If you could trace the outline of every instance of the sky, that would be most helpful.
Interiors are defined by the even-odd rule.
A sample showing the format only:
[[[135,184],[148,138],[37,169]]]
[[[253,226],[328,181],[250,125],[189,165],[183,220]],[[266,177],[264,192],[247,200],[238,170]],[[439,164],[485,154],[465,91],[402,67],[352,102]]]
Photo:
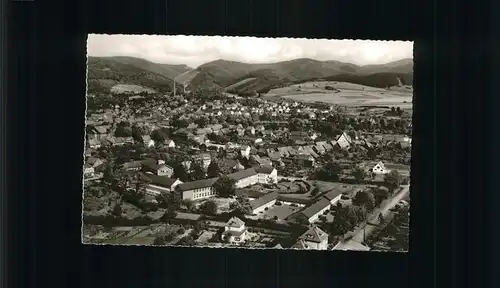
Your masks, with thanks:
[[[166,64],[183,64],[193,68],[208,62],[220,59],[248,63],[270,63],[291,60],[299,58],[310,58],[323,61],[328,60],[335,60],[359,65],[382,64],[406,58],[413,58],[413,41],[381,41],[359,40],[341,40],[286,38],[229,37],[223,36],[190,36],[178,35],[174,36],[154,35],[117,35],[89,34],[87,44],[87,51],[89,56],[127,56],[143,58],[152,62]]]

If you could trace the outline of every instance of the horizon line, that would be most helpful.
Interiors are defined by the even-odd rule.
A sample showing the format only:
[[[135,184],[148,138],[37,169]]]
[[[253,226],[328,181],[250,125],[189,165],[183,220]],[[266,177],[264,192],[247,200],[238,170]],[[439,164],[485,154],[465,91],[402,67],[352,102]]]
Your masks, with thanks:
[[[375,65],[384,65],[404,60],[413,60],[413,57],[408,57],[402,58],[398,60],[394,60],[389,62],[376,64],[370,64],[360,65],[349,62],[345,62],[337,60],[332,59],[328,60],[320,60],[308,57],[301,57],[288,60],[279,61],[275,62],[256,62],[252,63],[232,60],[222,59],[222,58],[206,62],[196,67],[193,67],[186,64],[180,64],[162,63],[149,60],[144,58],[133,56],[122,55],[106,56],[95,56],[87,54],[87,57],[105,58],[126,57],[140,59],[156,64],[165,65],[180,66],[184,65],[194,70],[208,63],[219,61],[235,62],[237,63],[253,65],[265,65],[274,64],[297,60],[302,59],[310,59],[316,61],[322,62],[335,61],[342,63],[354,65],[360,67],[370,66]]]

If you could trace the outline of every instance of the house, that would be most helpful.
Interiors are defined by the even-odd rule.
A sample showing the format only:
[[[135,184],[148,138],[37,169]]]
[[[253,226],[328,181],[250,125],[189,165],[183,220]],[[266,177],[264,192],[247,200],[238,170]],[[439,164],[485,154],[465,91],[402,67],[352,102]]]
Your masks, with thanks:
[[[330,236],[319,228],[313,225],[303,234],[298,238],[298,242],[291,248],[298,249],[302,249],[323,250],[328,250],[328,237]]]
[[[250,162],[258,166],[268,165],[272,165],[272,163],[270,159],[266,157],[261,157],[258,155],[252,155],[250,158]]]
[[[209,153],[204,153],[197,155],[192,158],[196,161],[199,161],[203,163],[204,170],[205,169],[207,169],[211,162],[212,161],[211,156]]]
[[[176,146],[175,142],[173,140],[169,139],[165,139],[164,141],[164,145],[168,147],[169,148],[175,148]]]
[[[182,200],[188,199],[192,200],[196,200],[205,199],[216,195],[215,190],[213,187],[214,183],[219,179],[217,178],[212,178],[208,179],[204,179],[180,184],[175,187],[176,192],[181,195]]]
[[[325,198],[329,201],[331,205],[335,205],[341,198],[342,196],[342,191],[338,190],[332,190],[323,195],[324,199]]]
[[[254,140],[254,144],[259,145],[263,143],[263,139],[262,138],[258,138]]]
[[[180,164],[183,165],[186,171],[189,172],[190,172],[192,161],[188,160],[184,161]]]
[[[315,165],[315,160],[313,156],[312,155],[304,154],[299,154],[301,155],[297,155],[296,160],[298,164],[299,165],[303,167],[314,167]]]
[[[115,146],[119,146],[124,145],[128,143],[134,143],[134,141],[132,137],[115,137],[113,138],[109,138],[109,140],[112,140],[112,144]]]
[[[252,214],[257,214],[264,211],[266,208],[270,208],[271,207],[275,204],[278,197],[278,192],[271,192],[250,202],[250,205],[252,209]]]
[[[241,156],[247,158],[249,158],[251,149],[248,145],[243,145],[240,150]]]
[[[164,176],[171,177],[173,174],[173,168],[167,165],[166,165],[164,160],[159,160],[150,159],[142,161],[142,167],[143,171],[151,173],[158,176]]]
[[[242,242],[246,240],[247,232],[247,228],[245,227],[245,223],[240,219],[236,217],[232,217],[226,224],[224,228],[224,231],[221,236],[221,239],[230,243],[238,243]]]
[[[258,173],[252,168],[251,168],[244,170],[240,171],[227,175],[227,176],[232,179],[236,181],[235,186],[237,188],[242,188],[257,184],[255,183],[258,183]]]
[[[342,149],[349,149],[349,148],[351,144],[351,138],[344,132],[339,136],[338,136],[336,140],[336,144]]]
[[[391,171],[387,169],[382,161],[378,161],[380,162],[376,163],[370,171],[373,173],[380,175],[387,174]]]
[[[250,126],[246,128],[247,133],[250,135],[255,135],[256,130],[255,127],[251,126]]]
[[[155,145],[155,141],[151,139],[152,138],[148,135],[145,135],[141,136],[143,142],[146,147],[153,147]]]
[[[318,219],[320,215],[321,215],[326,211],[330,209],[331,205],[330,201],[327,199],[323,197],[320,198],[320,199],[312,204],[301,212],[301,214],[305,216],[308,220],[309,223],[312,223]]]
[[[303,131],[291,131],[289,135],[289,139],[295,141],[305,141],[307,140],[309,136],[307,132]]]
[[[122,165],[122,168],[126,171],[137,171],[141,170],[143,165],[142,166],[142,161],[130,161],[132,162],[127,162]]]
[[[94,167],[88,167],[88,166],[84,168],[84,177],[86,177],[91,178],[95,176],[95,171]]]
[[[235,171],[240,171],[245,169],[245,167],[237,160],[233,159],[229,159],[225,158],[227,159],[222,160],[219,166],[222,167],[229,167],[230,170]]]
[[[271,166],[269,165],[263,165],[265,166],[261,166],[254,169],[257,173],[258,183],[267,184],[274,184],[278,182],[277,176],[278,178],[277,170]]]
[[[156,196],[161,194],[164,193],[172,193],[177,185],[184,183],[178,179],[170,178],[165,176],[161,176],[144,174],[144,178],[149,180],[149,184],[146,188],[146,193],[152,196]]]
[[[326,153],[326,148],[325,150],[324,146],[320,145],[317,145],[313,146],[314,151],[319,154],[323,154]]]
[[[313,133],[313,134],[309,136],[310,139],[314,141],[315,140],[318,138],[318,134],[317,133]]]
[[[87,164],[89,168],[90,167],[96,168],[104,164],[104,161],[99,158],[93,157],[89,157],[86,162],[86,166]]]

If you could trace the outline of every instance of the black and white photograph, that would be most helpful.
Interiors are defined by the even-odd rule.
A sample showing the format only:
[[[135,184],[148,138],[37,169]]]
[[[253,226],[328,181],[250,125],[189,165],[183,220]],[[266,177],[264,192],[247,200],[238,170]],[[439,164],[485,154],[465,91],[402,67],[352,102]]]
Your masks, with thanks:
[[[183,246],[221,248],[325,250],[347,250],[393,252],[409,251],[410,186],[413,100],[413,41],[380,41],[345,39],[315,39],[167,35],[121,35],[89,34],[87,41],[87,80],[83,174],[82,243],[97,245]]]

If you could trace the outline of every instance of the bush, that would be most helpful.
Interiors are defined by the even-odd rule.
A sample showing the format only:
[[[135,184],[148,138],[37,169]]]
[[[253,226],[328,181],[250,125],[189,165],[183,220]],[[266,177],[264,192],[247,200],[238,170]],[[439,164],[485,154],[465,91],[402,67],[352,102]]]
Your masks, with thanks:
[[[185,229],[184,228],[180,228],[176,231],[178,232],[176,233],[180,235],[185,233]]]
[[[267,207],[266,206],[265,211],[268,211],[270,209]]]
[[[283,204],[279,201],[276,201],[275,204],[276,206],[280,206]]]

